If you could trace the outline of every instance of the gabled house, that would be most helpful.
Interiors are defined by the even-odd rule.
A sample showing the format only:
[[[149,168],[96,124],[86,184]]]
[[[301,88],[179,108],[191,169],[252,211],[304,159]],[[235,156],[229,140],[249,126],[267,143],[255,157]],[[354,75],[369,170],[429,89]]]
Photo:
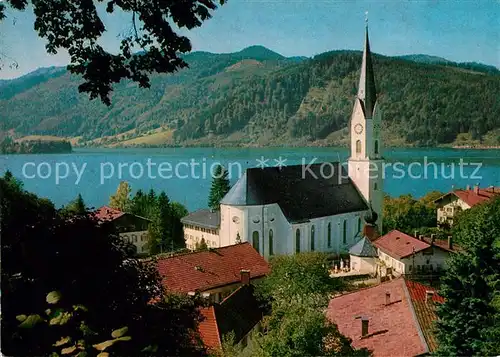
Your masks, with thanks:
[[[337,325],[340,333],[352,339],[352,346],[357,349],[366,348],[371,351],[374,357],[408,357],[430,355],[437,347],[434,323],[437,319],[436,310],[436,305],[444,302],[443,298],[439,296],[434,288],[405,279],[401,277],[372,287],[363,289],[336,297],[330,301],[326,314],[327,318]]]
[[[223,346],[224,339],[228,337],[229,333],[234,333],[234,338],[233,343],[246,347],[250,339],[253,332],[259,329],[261,321],[264,315],[264,311],[254,294],[254,286],[247,284],[241,286],[219,303],[215,303],[209,307],[201,309],[202,320],[199,325],[199,330],[200,336],[205,346],[210,350],[220,350]]]
[[[500,187],[496,187],[492,186],[487,188],[480,188],[479,185],[475,185],[472,189],[468,185],[465,190],[459,189],[454,190],[446,194],[434,201],[437,207],[437,218],[438,224],[452,226],[454,218],[458,212],[469,209],[477,205],[488,201],[495,197],[500,197]]]
[[[184,237],[186,243],[186,247],[191,250],[195,250],[203,240],[209,248],[217,248],[221,246],[220,241],[219,229],[220,225],[220,212],[207,209],[202,209],[191,213],[180,220],[183,225]]]
[[[224,247],[175,255],[158,259],[157,264],[159,273],[163,279],[163,283],[167,291],[177,293],[193,295],[198,293],[207,298],[212,302],[220,302],[240,286],[265,277],[270,271],[269,263],[248,243],[242,243]]]
[[[432,238],[430,239],[420,236],[417,238],[397,230],[393,230],[372,242],[377,249],[379,261],[387,268],[391,268],[393,275],[397,276],[402,274],[421,273],[439,271],[446,268],[446,261],[450,254],[460,249],[453,244],[451,235],[446,242]]]
[[[134,245],[136,249],[136,253],[140,255],[145,255],[149,254],[148,239],[148,227],[151,222],[149,219],[129,213],[118,210],[107,206],[104,206],[95,211],[95,217],[101,222],[111,222],[123,240]]]

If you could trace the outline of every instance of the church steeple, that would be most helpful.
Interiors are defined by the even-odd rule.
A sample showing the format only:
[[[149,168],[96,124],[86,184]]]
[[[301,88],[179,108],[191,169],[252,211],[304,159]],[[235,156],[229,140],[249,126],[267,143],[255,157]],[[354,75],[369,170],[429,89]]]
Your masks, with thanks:
[[[375,104],[377,98],[372,60],[371,56],[368,32],[368,24],[366,24],[366,28],[365,43],[363,55],[360,79],[359,83],[358,96],[362,103],[365,116],[367,119],[372,117]]]

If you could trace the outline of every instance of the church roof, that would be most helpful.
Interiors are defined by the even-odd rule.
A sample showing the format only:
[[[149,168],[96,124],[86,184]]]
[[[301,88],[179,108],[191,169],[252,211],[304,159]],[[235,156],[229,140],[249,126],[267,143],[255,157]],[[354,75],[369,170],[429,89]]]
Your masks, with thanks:
[[[216,229],[220,226],[220,211],[212,211],[208,209],[201,209],[191,213],[187,216],[180,219],[183,224],[190,224],[196,226],[207,228]]]
[[[369,208],[352,181],[348,177],[347,173],[340,163],[323,163],[313,164],[309,166],[303,165],[286,166],[281,168],[273,167],[247,169],[245,173],[224,197],[221,203],[226,205],[241,206],[264,205],[275,203],[279,205],[288,221],[294,223],[316,218],[351,212],[363,211]]]
[[[372,245],[369,239],[365,237],[364,237],[349,250],[349,254],[354,256],[363,257],[376,257],[378,256],[376,248]]]
[[[365,41],[365,45],[363,55],[361,71],[358,90],[358,97],[361,101],[364,113],[366,118],[372,118],[373,112],[377,98],[373,67],[368,34],[368,27],[366,27]]]

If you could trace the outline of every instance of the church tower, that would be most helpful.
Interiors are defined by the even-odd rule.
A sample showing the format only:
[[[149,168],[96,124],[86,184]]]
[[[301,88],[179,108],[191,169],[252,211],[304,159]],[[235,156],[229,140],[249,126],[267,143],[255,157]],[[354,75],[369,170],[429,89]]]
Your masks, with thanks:
[[[368,25],[366,25],[365,41],[358,92],[355,101],[350,123],[351,153],[349,160],[349,175],[352,180],[378,217],[376,223],[380,233],[382,230],[383,180],[384,161],[382,156],[381,129],[381,120],[382,114],[378,104],[368,33]]]

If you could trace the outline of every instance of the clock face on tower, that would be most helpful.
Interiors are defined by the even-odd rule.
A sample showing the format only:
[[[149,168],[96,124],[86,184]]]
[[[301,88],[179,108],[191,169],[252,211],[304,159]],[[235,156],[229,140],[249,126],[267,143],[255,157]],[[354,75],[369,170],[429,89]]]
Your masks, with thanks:
[[[361,134],[363,131],[363,126],[360,124],[356,124],[354,128],[354,129],[357,134]]]

